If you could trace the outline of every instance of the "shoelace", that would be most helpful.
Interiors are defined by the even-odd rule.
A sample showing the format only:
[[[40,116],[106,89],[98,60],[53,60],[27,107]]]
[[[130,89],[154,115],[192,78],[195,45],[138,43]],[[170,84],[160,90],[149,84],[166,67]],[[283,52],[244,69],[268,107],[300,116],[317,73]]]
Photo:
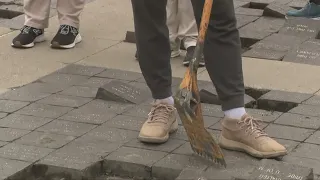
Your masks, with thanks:
[[[25,26],[21,28],[22,35],[23,34],[28,34],[30,31],[31,27],[27,26]]]
[[[148,115],[149,123],[158,122],[166,124],[168,122],[168,118],[169,118],[171,112],[175,110],[176,109],[172,106],[168,105],[158,104],[159,105],[154,105],[151,111]]]
[[[29,26],[23,26],[25,27],[21,28],[21,33],[24,34],[29,34],[30,32],[31,29],[33,33],[38,36],[40,33],[41,35],[41,30],[39,29],[33,28]]]
[[[260,124],[261,120],[258,120],[251,117],[247,117],[243,119],[238,122],[239,124],[243,124],[240,127],[241,129],[245,127],[247,127],[246,132],[249,132],[250,135],[255,134],[255,138],[257,138],[263,136],[269,136],[261,129]]]
[[[70,32],[75,36],[76,36],[78,32],[77,29],[71,26],[67,25],[60,25],[60,34],[66,35]]]

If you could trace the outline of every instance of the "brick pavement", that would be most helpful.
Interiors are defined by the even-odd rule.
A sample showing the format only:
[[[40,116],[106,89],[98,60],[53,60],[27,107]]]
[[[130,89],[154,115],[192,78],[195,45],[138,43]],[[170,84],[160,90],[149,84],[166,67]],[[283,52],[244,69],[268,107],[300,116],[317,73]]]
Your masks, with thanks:
[[[320,160],[319,156],[320,142],[320,96],[315,95],[278,91],[262,90],[247,88],[247,95],[252,98],[248,112],[257,117],[263,119],[263,125],[268,133],[288,148],[289,154],[281,159],[275,160],[258,160],[240,152],[224,151],[228,165],[227,169],[222,169],[193,154],[187,141],[187,137],[181,124],[178,130],[166,144],[158,145],[149,145],[141,143],[137,140],[138,131],[146,117],[150,107],[150,93],[140,73],[71,64],[60,70],[39,79],[34,82],[7,92],[0,96],[0,179],[21,180],[52,180],[63,178],[70,180],[90,180],[105,174],[129,177],[168,179],[183,178],[193,174],[192,178],[207,177],[207,179],[230,179],[234,177],[245,179],[256,177],[264,178],[279,177],[276,172],[281,172],[281,179],[298,179],[320,174]],[[128,85],[149,92],[141,94],[146,100],[140,104],[134,104],[103,100],[95,98],[98,88],[116,79]],[[203,104],[205,125],[212,134],[217,136],[220,131],[220,121],[223,115],[218,104]],[[214,88],[208,86],[208,82],[200,81],[199,86],[214,95],[216,94]],[[173,83],[173,90],[180,83]],[[176,78],[174,82],[178,82],[182,79]],[[278,167],[273,171],[271,167]]]

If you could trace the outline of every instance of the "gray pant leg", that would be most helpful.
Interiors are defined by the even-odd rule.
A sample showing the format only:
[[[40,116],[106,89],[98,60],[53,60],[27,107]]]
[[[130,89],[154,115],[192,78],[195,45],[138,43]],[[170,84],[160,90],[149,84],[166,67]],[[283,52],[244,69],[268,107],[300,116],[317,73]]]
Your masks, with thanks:
[[[204,54],[207,71],[216,88],[219,97],[222,103],[222,110],[227,110],[239,107],[244,107],[244,88],[241,53],[241,47],[239,33],[236,27],[236,20],[234,11],[233,0],[213,0],[212,12],[207,33],[204,49]],[[191,0],[194,8],[194,13],[199,28],[204,2],[204,0]]]
[[[134,19],[136,40],[137,45],[137,49],[139,56],[139,64],[143,75],[152,93],[153,98],[158,99],[163,99],[172,96],[171,88],[172,78],[172,74],[170,62],[170,57],[171,49],[170,51],[169,33],[168,28],[166,24],[167,15],[166,14],[166,8],[167,0],[131,0],[133,8]]]

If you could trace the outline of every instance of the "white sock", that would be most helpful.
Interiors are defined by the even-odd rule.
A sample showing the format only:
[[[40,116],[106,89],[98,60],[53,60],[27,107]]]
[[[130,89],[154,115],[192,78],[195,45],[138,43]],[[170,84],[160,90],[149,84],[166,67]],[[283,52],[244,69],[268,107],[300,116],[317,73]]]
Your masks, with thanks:
[[[246,112],[244,107],[240,107],[242,108],[236,108],[225,111],[224,112],[225,116],[229,117],[227,118],[236,119],[241,119],[241,118]]]
[[[172,105],[174,105],[174,100],[172,96],[169,97],[164,99],[159,99],[155,100],[157,104],[158,103],[162,103]]]

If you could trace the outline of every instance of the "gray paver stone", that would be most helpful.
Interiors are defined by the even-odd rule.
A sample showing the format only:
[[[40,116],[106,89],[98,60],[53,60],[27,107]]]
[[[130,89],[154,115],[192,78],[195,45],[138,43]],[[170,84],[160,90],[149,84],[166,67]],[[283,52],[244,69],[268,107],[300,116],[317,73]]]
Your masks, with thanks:
[[[312,180],[313,178],[313,172],[312,168],[306,168],[302,166],[289,164],[289,163],[280,162],[272,160],[264,159],[260,161],[260,163],[253,171],[249,178],[253,180],[258,179],[279,179],[294,180],[298,179],[305,180]]]
[[[251,4],[250,2],[250,7],[256,9],[263,9],[269,4],[274,3],[275,0],[250,0]]]
[[[269,4],[264,10],[263,15],[266,16],[274,17],[279,18],[284,18],[286,17],[286,13],[291,10],[295,10],[296,9],[289,7],[291,6],[284,5],[273,3],[271,4]]]
[[[202,111],[203,116],[207,116],[220,117],[224,117],[224,114],[222,110],[221,111],[221,106],[217,105],[208,104],[204,103],[201,103]]]
[[[30,146],[13,143],[10,143],[1,148],[0,149],[0,157],[11,159],[19,160],[24,161],[30,162],[34,162],[46,156],[53,151],[52,149],[36,147],[34,146]]]
[[[24,135],[29,133],[31,131],[23,130],[8,128],[0,128],[0,140],[3,141],[8,141],[6,142],[14,141],[14,140],[19,138]]]
[[[263,10],[259,9],[254,9],[250,8],[238,7],[240,8],[236,8],[235,11],[236,15],[242,15],[257,16],[262,16],[263,12]]]
[[[17,5],[13,4],[11,5],[4,5],[0,6],[0,16],[7,19],[11,19],[20,15],[24,13],[23,8],[24,7]]]
[[[320,106],[320,96],[316,95],[313,96],[309,99],[301,103],[311,105]]]
[[[59,119],[71,121],[78,122],[93,124],[102,124],[107,121],[111,119],[117,115],[115,112],[101,108],[96,108],[89,106],[84,106],[77,109],[75,109],[60,117]]]
[[[101,110],[108,112],[113,112],[118,114],[122,114],[123,112],[127,111],[132,108],[134,107],[134,105],[126,103],[123,103],[111,101],[98,100],[94,100],[81,107],[82,108],[86,108],[94,110],[94,109]]]
[[[39,127],[53,120],[53,119],[39,117],[29,116],[16,114],[12,114],[0,120],[0,127],[4,127],[29,130],[34,130]]]
[[[86,66],[75,64],[71,64],[57,71],[58,73],[67,74],[79,75],[88,76],[93,76],[100,73],[106,69],[101,67]]]
[[[237,23],[237,28],[240,28],[258,19],[260,17],[256,16],[242,15],[236,15]],[[242,3],[249,3],[247,2],[239,2]],[[240,1],[234,1],[234,3],[238,2]]]
[[[283,158],[283,161],[291,164],[303,166],[309,168],[313,168],[314,174],[320,174],[320,160],[307,158],[291,156],[290,154]],[[317,179],[315,178],[315,180],[319,180]]]
[[[123,80],[131,81],[138,80],[138,79],[143,77],[141,73],[134,72],[128,71],[119,70],[115,69],[108,69],[96,75],[98,77],[103,77],[112,79]]]
[[[312,94],[295,93],[291,92],[280,91],[276,90],[273,90],[265,94],[258,99],[258,107],[261,109],[269,110],[273,110],[282,112],[286,112],[295,107],[300,103],[304,101],[312,96]]]
[[[112,79],[104,78],[96,77],[92,77],[87,80],[86,81],[75,84],[75,85],[79,86],[88,87],[93,87],[98,88],[111,81],[112,81]]]
[[[273,34],[258,42],[251,46],[252,48],[257,49],[271,50],[274,51],[286,52],[291,49],[298,46],[307,40],[307,38],[305,37],[296,37],[296,36],[280,34],[276,33],[277,34]]]
[[[2,112],[11,113],[16,111],[28,105],[30,103],[26,102],[15,101],[5,100],[0,100],[0,111]]]
[[[257,58],[271,60],[282,60],[283,58],[286,54],[286,52],[277,51],[266,49],[265,49],[254,48],[247,51],[242,54],[243,57]]]
[[[139,105],[123,113],[125,115],[131,116],[138,117],[141,119],[146,120],[151,109],[151,106],[149,105]]]
[[[305,0],[293,0],[293,1],[287,4],[287,5],[296,9],[300,9],[304,7],[306,4]]]
[[[111,142],[123,144],[128,142],[138,137],[138,132],[134,131],[127,130],[115,128],[111,128],[101,127],[101,126],[92,130],[83,136],[84,137],[89,138],[93,138],[100,139],[107,142]]]
[[[131,31],[127,31],[126,34],[126,36],[124,42],[132,43],[136,43],[135,32]]]
[[[19,90],[23,91],[32,92],[49,93],[56,93],[62,91],[68,87],[68,85],[63,85],[47,83],[34,82],[36,83],[31,83],[26,85],[19,88]]]
[[[309,143],[316,144],[320,145],[320,131],[316,131],[315,133],[308,138],[305,142]]]
[[[23,89],[19,89],[15,90],[12,90],[4,93],[0,95],[0,99],[8,100],[21,101],[26,101],[30,102],[39,100],[46,97],[50,95],[49,93],[33,92],[26,91]]]
[[[317,35],[319,31],[320,27],[318,22],[311,19],[301,18],[289,18],[286,22],[284,26],[281,28],[279,32],[280,34],[293,35],[297,37],[306,37],[315,38]],[[287,5],[290,6],[290,4]]]
[[[0,179],[3,180],[8,178],[11,177],[18,172],[19,172],[25,169],[26,168],[31,165],[31,163],[14,160],[12,160],[1,158],[0,159]]]
[[[59,94],[72,96],[76,96],[88,98],[93,98],[95,97],[98,90],[98,88],[92,87],[84,87],[78,86],[75,86],[71,87],[59,93]]]
[[[37,82],[51,83],[52,84],[67,85],[71,86],[73,85],[82,83],[89,79],[89,76],[74,75],[68,74],[52,73],[37,80]]]
[[[301,143],[296,149],[292,151],[290,155],[293,156],[305,158],[314,159],[320,160],[320,155],[319,157],[320,150],[320,146],[318,145],[305,143]]]
[[[279,117],[275,122],[275,124],[279,124],[292,126],[305,128],[316,129],[320,128],[320,118],[308,116],[301,115],[288,113],[285,113]]]
[[[309,116],[315,116],[320,117],[320,106],[304,105],[298,105],[298,106],[290,110],[289,113],[293,113],[298,114]]]
[[[0,113],[0,119],[1,119],[7,116],[9,114],[7,113]]]
[[[239,7],[244,7],[248,8],[250,6],[250,2],[248,1],[239,1],[235,0],[237,1],[233,1],[234,5],[234,9],[238,8]]]
[[[167,155],[167,153],[158,151],[154,151],[141,149],[126,147],[121,147],[116,151],[107,156],[104,162],[104,166],[106,170],[116,175],[120,175],[128,177],[137,177],[150,178],[151,176],[151,169],[152,165]]]
[[[159,179],[168,180],[177,178],[181,172],[184,168],[189,168],[203,170],[208,167],[211,163],[198,156],[174,154],[170,154],[165,157],[153,165],[152,170],[152,176]]]
[[[288,52],[288,53],[283,59],[283,61],[291,62],[308,64],[315,65],[320,65],[319,61],[320,59],[320,54],[318,51],[320,47],[320,40],[318,39],[312,39],[303,43],[298,47],[294,48]]]
[[[15,143],[20,144],[28,145],[33,146],[48,148],[53,149],[57,149],[63,146],[71,141],[75,139],[75,137],[71,136],[62,135],[49,133],[45,132],[40,132],[34,131],[26,135],[15,141]]]
[[[65,135],[70,136],[80,136],[86,133],[97,126],[96,125],[80,123],[68,121],[59,120],[55,120],[37,129],[37,131],[46,132],[52,133]]]
[[[288,140],[303,141],[309,137],[314,131],[314,130],[309,129],[299,128],[287,126],[278,125],[274,124],[270,124],[265,130],[270,136],[277,138],[286,139]]]
[[[105,127],[111,127],[115,128],[124,129],[135,131],[139,131],[146,119],[144,118],[121,115],[119,115],[115,117],[108,121],[102,125],[100,126]]]
[[[124,82],[113,80],[115,81],[111,81],[103,86],[99,88],[97,93],[96,98],[99,99],[110,101],[110,100],[113,101],[127,103],[140,104],[145,101],[150,97],[147,92],[148,92],[133,86],[128,83],[122,83]]]
[[[186,142],[182,140],[174,139],[170,138],[167,143],[161,144],[153,144],[143,143],[138,140],[139,139],[134,139],[124,145],[124,146],[129,147],[137,148],[142,149],[152,150],[154,151],[171,152],[178,148],[180,146]]]
[[[0,147],[2,147],[7,144],[8,144],[8,142],[0,141]]]
[[[275,0],[273,3],[277,4],[286,5],[293,1],[294,0]]]
[[[32,116],[41,117],[54,118],[52,119],[57,118],[65,114],[73,109],[74,108],[66,107],[56,106],[50,105],[33,103],[16,112],[16,114],[28,115]]]
[[[116,143],[111,143],[106,141],[102,141],[98,139],[93,138],[89,139],[84,137],[78,139],[57,150],[46,157],[38,163],[41,164],[55,166],[78,170],[83,170],[95,163],[102,161],[102,158],[106,156],[111,152],[115,151],[120,145]]]
[[[42,104],[46,104],[58,106],[73,107],[79,107],[91,101],[93,99],[89,98],[79,97],[54,94],[53,94],[37,102],[37,103]]]

